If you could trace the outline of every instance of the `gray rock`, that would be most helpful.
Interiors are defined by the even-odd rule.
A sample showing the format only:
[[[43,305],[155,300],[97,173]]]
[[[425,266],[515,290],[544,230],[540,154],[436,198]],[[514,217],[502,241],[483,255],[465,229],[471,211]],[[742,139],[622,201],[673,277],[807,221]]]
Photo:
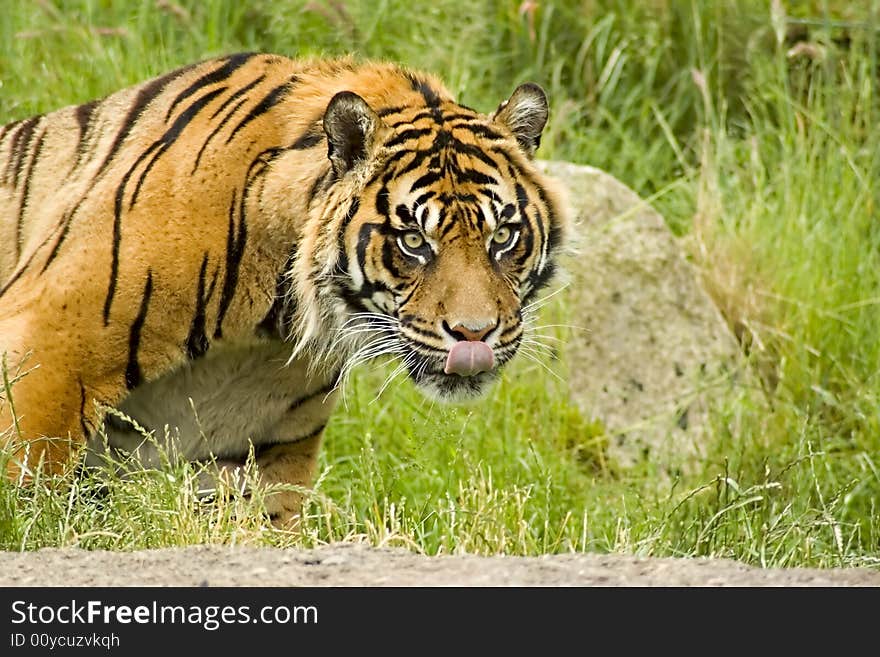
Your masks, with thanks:
[[[709,404],[733,396],[745,378],[740,349],[715,305],[701,286],[695,271],[661,216],[644,200],[612,176],[594,168],[559,162],[544,162],[542,167],[565,186],[576,228],[575,254],[564,262],[570,283],[565,292],[569,324],[584,328],[570,330],[564,351],[571,393],[583,413],[603,423],[609,442],[609,452],[622,465],[630,465],[645,457],[666,467],[681,467],[698,457],[708,428]]]

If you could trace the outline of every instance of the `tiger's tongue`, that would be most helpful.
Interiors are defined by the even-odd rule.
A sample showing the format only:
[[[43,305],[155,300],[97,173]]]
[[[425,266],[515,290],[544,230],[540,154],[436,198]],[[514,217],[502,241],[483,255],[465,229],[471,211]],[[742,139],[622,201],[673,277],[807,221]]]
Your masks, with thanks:
[[[483,372],[490,371],[494,366],[494,352],[485,342],[477,341],[459,341],[449,351],[444,370],[445,374],[457,374],[461,376],[471,376]]]

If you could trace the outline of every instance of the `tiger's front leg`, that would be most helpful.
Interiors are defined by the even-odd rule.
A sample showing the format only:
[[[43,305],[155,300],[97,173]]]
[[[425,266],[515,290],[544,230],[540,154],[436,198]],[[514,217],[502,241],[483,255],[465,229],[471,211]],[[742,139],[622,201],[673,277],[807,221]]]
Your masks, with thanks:
[[[291,528],[297,525],[301,515],[304,499],[308,493],[302,489],[309,488],[312,484],[317,465],[317,458],[321,443],[323,431],[316,435],[293,443],[275,445],[259,454],[256,460],[260,485],[266,490],[264,498],[266,511],[274,524],[281,528]],[[291,485],[289,489],[284,485]]]
[[[335,387],[336,381],[335,377],[328,383],[307,395],[294,400],[267,435],[265,440],[255,447],[255,459],[258,470],[259,484],[266,490],[265,499],[266,510],[275,525],[289,528],[296,525],[301,513],[304,499],[307,494],[303,489],[311,486],[317,466],[317,458],[324,431],[336,402],[337,391]]]
[[[104,425],[105,440],[91,440],[87,464],[101,465],[104,451],[133,454],[141,465],[160,468],[169,458],[180,458],[204,465],[197,483],[201,495],[214,495],[219,479],[227,486],[253,496],[255,487],[266,488],[268,512],[278,524],[289,522],[299,511],[303,497],[301,489],[311,483],[320,440],[336,402],[338,374],[331,370],[320,370],[308,359],[299,358],[287,363],[291,347],[282,341],[261,339],[243,343],[218,344],[199,358],[135,389],[118,407],[120,416],[133,422],[111,417]],[[257,469],[256,478],[244,470],[252,453]],[[281,483],[300,490],[272,490]]]
[[[327,413],[303,417],[292,410],[278,424],[273,432],[273,442],[261,443],[254,447],[254,460],[256,467],[256,481],[249,481],[245,474],[246,458],[240,460],[216,460],[217,474],[227,485],[237,488],[250,495],[255,492],[247,487],[256,486],[265,505],[265,510],[275,526],[282,528],[295,528],[298,524],[304,501],[312,484],[317,466],[317,459],[327,419],[335,400],[327,399],[318,409]],[[311,424],[316,426],[303,435],[303,429]]]

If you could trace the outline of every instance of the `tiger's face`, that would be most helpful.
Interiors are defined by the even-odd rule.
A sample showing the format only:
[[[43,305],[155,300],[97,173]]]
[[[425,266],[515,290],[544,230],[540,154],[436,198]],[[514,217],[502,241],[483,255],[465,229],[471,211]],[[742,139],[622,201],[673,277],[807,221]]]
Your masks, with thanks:
[[[408,107],[380,116],[354,93],[331,102],[324,120],[331,160],[340,179],[361,165],[361,183],[339,219],[335,262],[326,284],[332,287],[342,340],[352,345],[348,361],[351,365],[386,352],[400,357],[400,366],[427,395],[449,401],[479,396],[516,353],[526,329],[522,310],[553,273],[553,257],[562,236],[561,214],[552,191],[530,161],[547,118],[546,96],[537,85],[523,85],[490,117],[426,93],[427,107]],[[344,149],[353,137],[360,145],[362,162],[353,162]]]

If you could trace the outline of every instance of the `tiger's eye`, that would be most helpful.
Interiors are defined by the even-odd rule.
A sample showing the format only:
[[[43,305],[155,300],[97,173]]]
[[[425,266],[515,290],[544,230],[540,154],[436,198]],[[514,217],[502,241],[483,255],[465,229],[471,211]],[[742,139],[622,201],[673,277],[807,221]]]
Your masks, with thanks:
[[[409,248],[415,250],[420,248],[424,245],[425,241],[422,235],[418,232],[414,231],[410,231],[403,235],[403,243]]]
[[[493,240],[495,243],[500,245],[508,242],[510,238],[512,233],[511,229],[507,226],[500,226],[495,232],[493,236]]]

